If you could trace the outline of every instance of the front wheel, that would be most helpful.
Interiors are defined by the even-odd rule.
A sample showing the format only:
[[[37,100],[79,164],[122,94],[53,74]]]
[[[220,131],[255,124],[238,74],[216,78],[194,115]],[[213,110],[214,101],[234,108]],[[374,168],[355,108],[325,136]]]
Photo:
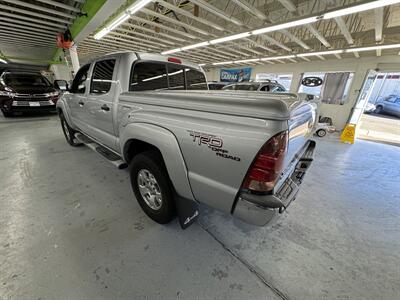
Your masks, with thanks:
[[[74,136],[76,132],[76,131],[71,128],[68,124],[63,113],[60,113],[59,115],[62,129],[65,137],[68,143],[72,146],[77,146],[81,144],[76,140]]]
[[[316,133],[318,137],[324,137],[326,134],[326,130],[322,129],[318,129]]]
[[[383,110],[382,106],[378,106],[378,108],[377,106],[374,112],[377,114],[381,114]]]
[[[170,222],[175,216],[175,208],[173,196],[173,190],[162,157],[158,151],[146,151],[134,157],[131,163],[130,176],[131,184],[137,200],[144,212],[157,223],[164,224]]]

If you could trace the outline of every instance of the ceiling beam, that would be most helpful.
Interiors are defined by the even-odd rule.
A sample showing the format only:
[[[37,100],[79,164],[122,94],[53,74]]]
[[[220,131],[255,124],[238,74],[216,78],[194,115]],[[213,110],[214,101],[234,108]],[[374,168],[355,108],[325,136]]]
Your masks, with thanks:
[[[0,10],[0,15],[1,15],[13,18],[14,19],[15,18],[30,22],[34,22],[32,26],[36,26],[47,25],[56,28],[62,28],[62,29],[66,28],[66,25],[64,24],[55,23],[42,20],[35,18],[28,17],[11,13],[10,13]],[[35,24],[38,23],[38,25]]]
[[[2,0],[5,2],[11,3],[11,4],[20,6],[44,12],[49,13],[53,15],[57,15],[69,19],[75,18],[75,15],[74,15],[70,13],[61,12],[60,10],[51,9],[43,6],[31,4],[26,1],[14,0]]]
[[[297,10],[295,5],[294,4],[291,0],[278,0],[281,4],[283,6],[289,11],[292,12],[296,12],[296,10]]]
[[[47,34],[32,31],[32,30],[25,29],[25,30],[17,28],[11,28],[7,26],[3,26],[0,22],[0,32],[11,33],[11,34],[21,36],[36,37],[41,40],[50,40],[54,42],[56,41],[56,35],[51,33]]]
[[[266,35],[260,35],[260,38],[271,43],[272,44],[273,44],[287,51],[291,52],[292,50],[292,49],[283,44],[271,37]]]
[[[203,0],[191,0],[189,1],[193,3],[215,15],[221,18],[238,26],[244,26],[244,23],[238,19],[232,16],[230,16],[224,11],[218,8]]]
[[[179,35],[184,36],[191,39],[197,39],[199,38],[191,34],[175,29],[170,27],[171,26],[166,26],[141,17],[135,16],[131,16],[130,20],[131,19],[140,22],[142,22],[146,24],[150,24],[156,27],[164,29],[164,30],[172,32]],[[140,24],[140,26],[143,26],[145,24]]]
[[[176,19],[171,18],[165,15],[146,8],[142,8],[141,12],[145,13],[146,14],[151,15],[164,20],[167,22],[189,29],[197,33],[207,36],[211,35],[210,34],[209,32],[202,30],[196,27],[183,22]]]
[[[354,45],[354,41],[348,28],[343,18],[341,17],[336,17],[335,20],[342,34],[345,38],[348,44],[352,45],[353,43]]]
[[[156,2],[161,5],[175,12],[185,16],[205,25],[209,26],[217,30],[221,31],[225,31],[225,28],[209,20],[195,16],[190,12],[178,7],[163,0],[153,0],[153,2]]]
[[[310,47],[302,41],[287,30],[281,30],[282,35],[283,34],[303,48],[308,50],[312,48]]]
[[[384,18],[384,8],[382,7],[374,10],[375,28],[375,41],[378,43],[382,42],[383,38],[383,34]],[[377,56],[381,56],[381,50],[377,50],[376,52]]]
[[[36,34],[36,33],[40,33],[55,36],[56,34],[56,29],[51,30],[47,30],[40,28],[36,28],[32,26],[28,26],[32,24],[27,23],[25,24],[29,24],[24,26],[25,25],[14,24],[6,22],[0,21],[0,27],[12,28],[16,29],[20,29]],[[1,19],[4,20],[4,19],[5,18]]]
[[[326,47],[329,48],[331,47],[331,45],[321,33],[311,24],[307,24],[306,26],[309,31]]]
[[[48,4],[54,6],[59,7],[63,9],[76,12],[80,12],[80,9],[76,7],[62,3],[56,1],[48,0],[36,0],[36,1]]]
[[[253,5],[252,5],[245,0],[230,0],[234,3],[249,13],[264,21],[267,20],[267,16]]]
[[[12,11],[16,13],[18,13],[35,17],[41,18],[55,22],[67,24],[72,24],[72,21],[70,20],[64,19],[60,19],[60,17],[55,17],[40,13],[32,12],[34,11],[22,9],[7,5],[0,4],[0,9]],[[15,18],[15,13],[14,16]]]
[[[153,41],[156,41],[171,45],[176,45],[176,42],[169,41],[169,40],[153,36],[135,31],[131,31],[126,29],[124,29],[121,27],[120,27],[115,30],[116,33],[124,33],[130,36],[136,37],[136,36],[145,38],[146,39],[144,40],[149,39]]]
[[[156,35],[163,37],[161,38],[166,38],[172,40],[180,42],[186,42],[186,40],[163,32],[157,31],[153,29],[148,28],[134,24],[130,23],[125,23],[120,27],[124,27],[124,26],[135,29],[150,33]]]

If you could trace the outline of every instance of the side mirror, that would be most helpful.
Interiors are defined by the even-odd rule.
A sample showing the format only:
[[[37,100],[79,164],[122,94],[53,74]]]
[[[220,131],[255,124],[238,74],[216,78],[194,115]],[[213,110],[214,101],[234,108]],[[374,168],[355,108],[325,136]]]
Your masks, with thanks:
[[[63,80],[55,80],[54,83],[55,88],[61,91],[67,91],[69,87],[67,81]]]

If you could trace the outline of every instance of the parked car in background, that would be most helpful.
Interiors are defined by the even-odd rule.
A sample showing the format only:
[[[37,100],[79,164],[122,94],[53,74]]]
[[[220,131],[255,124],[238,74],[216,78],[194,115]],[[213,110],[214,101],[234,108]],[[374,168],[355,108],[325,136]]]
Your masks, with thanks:
[[[15,112],[22,113],[20,112],[41,111],[49,111],[56,112],[56,103],[59,97],[59,91],[45,77],[38,73],[4,72],[0,77],[0,109],[5,117],[11,117]]]
[[[261,82],[244,82],[231,84],[224,87],[223,86],[223,90],[233,90],[252,91],[256,91],[275,92],[277,93],[282,92],[287,92],[285,88],[282,85],[275,81],[265,81]]]
[[[374,112],[378,114],[385,113],[399,117],[400,117],[400,95],[392,95],[379,99],[378,100],[375,104],[376,108]]]
[[[207,82],[209,90],[220,90],[224,87],[232,83],[228,82]]]
[[[373,104],[368,102],[365,107],[364,109],[364,113],[369,114],[369,113],[373,113],[376,109],[376,106]]]

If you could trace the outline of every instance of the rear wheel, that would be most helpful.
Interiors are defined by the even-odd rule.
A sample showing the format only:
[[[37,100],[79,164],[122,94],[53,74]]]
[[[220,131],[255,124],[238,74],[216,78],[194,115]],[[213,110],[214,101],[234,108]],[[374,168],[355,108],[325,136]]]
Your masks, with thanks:
[[[74,136],[76,132],[76,131],[71,128],[68,124],[62,112],[59,115],[62,129],[65,137],[68,143],[72,146],[77,146],[81,144],[76,140]]]
[[[13,113],[11,112],[2,111],[3,114],[5,118],[8,118],[13,116]]]
[[[381,114],[383,110],[383,107],[381,106],[377,106],[374,112],[378,114]]]
[[[141,153],[134,157],[131,163],[130,174],[131,184],[137,200],[144,212],[157,223],[164,224],[170,222],[175,216],[175,208],[173,196],[173,190],[170,182],[169,177],[162,158],[158,151],[151,150]]]

